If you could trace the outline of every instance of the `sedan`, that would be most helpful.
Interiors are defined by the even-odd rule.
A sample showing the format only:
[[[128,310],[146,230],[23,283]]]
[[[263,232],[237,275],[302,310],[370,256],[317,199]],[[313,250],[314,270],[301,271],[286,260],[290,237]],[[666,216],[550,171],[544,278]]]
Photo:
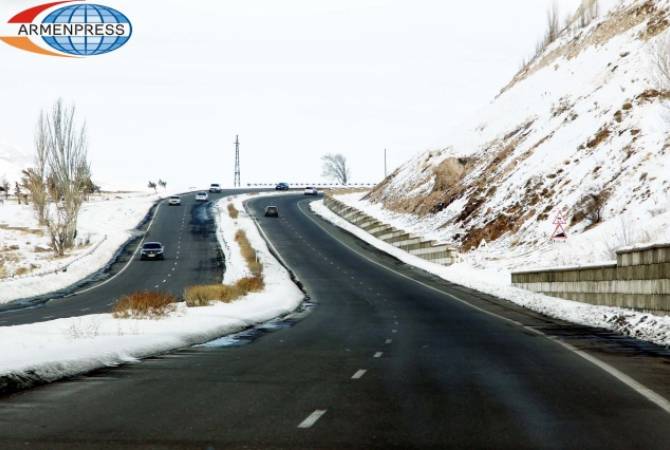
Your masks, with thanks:
[[[204,192],[200,192],[196,193],[195,198],[196,201],[207,201],[208,199],[208,193],[203,191]]]
[[[177,206],[181,205],[181,198],[178,196],[171,196],[168,201],[168,204],[171,206]]]
[[[159,242],[148,242],[143,244],[140,254],[140,260],[147,260],[164,259],[164,246]]]
[[[311,196],[318,196],[318,190],[314,187],[306,187],[304,190],[304,195]]]
[[[287,191],[289,190],[289,186],[288,184],[284,182],[280,182],[275,186],[275,190],[280,191]]]
[[[279,217],[279,213],[278,208],[277,206],[267,206],[265,209],[265,214],[264,212],[265,217]]]

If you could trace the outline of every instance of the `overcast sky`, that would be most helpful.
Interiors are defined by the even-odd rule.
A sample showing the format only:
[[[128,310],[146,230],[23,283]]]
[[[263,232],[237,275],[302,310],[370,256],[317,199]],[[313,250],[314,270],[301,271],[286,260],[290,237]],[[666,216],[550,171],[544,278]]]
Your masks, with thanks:
[[[383,174],[383,148],[388,148],[391,169],[422,150],[446,147],[452,130],[489,102],[516,71],[522,58],[529,54],[544,29],[546,11],[552,0],[483,0],[468,2],[437,0],[202,0],[197,2],[182,0],[99,0],[103,4],[120,10],[133,21],[134,35],[126,46],[112,54],[82,59],[64,59],[28,54],[0,43],[0,141],[31,152],[34,125],[40,110],[48,107],[59,97],[75,104],[88,125],[94,178],[108,184],[141,186],[161,176],[174,186],[186,187],[214,182],[232,184],[235,134],[241,135],[242,182],[317,181],[321,179],[320,155],[336,151],[348,157],[355,181],[379,181]],[[2,22],[38,1],[0,0]],[[580,0],[559,0],[563,12],[573,11]]]

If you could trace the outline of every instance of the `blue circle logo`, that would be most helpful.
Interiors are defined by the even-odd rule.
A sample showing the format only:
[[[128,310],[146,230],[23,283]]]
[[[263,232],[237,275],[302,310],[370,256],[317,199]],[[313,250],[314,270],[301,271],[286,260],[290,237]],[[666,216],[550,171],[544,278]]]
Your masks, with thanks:
[[[132,25],[127,17],[115,9],[105,6],[93,4],[77,4],[58,9],[52,12],[43,20],[43,24],[61,25],[63,30],[75,30],[59,35],[43,35],[42,39],[51,47],[56,50],[73,56],[88,56],[104,54],[116,50],[128,42],[132,33]]]

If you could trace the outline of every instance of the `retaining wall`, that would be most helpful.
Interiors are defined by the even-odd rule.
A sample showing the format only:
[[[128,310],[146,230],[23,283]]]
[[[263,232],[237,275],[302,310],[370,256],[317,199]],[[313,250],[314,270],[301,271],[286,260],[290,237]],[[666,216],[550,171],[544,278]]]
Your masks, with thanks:
[[[580,268],[571,268],[518,272],[512,274],[512,282],[514,286],[556,297],[585,302],[599,305],[616,306],[657,313],[670,314],[670,244],[624,249],[617,251],[617,262],[613,264]]]
[[[359,227],[377,238],[420,258],[442,265],[450,265],[458,261],[458,252],[450,246],[423,239],[384,223],[360,211],[337,200],[331,196],[324,196],[324,203],[331,211],[353,224]]]

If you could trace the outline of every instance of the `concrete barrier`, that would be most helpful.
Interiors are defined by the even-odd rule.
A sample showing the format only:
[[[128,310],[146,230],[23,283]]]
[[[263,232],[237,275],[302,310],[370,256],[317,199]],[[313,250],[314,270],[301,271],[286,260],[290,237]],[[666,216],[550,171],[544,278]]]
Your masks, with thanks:
[[[615,306],[670,315],[670,244],[656,245],[623,249],[617,251],[617,262],[613,264],[586,267],[566,268],[519,272],[512,273],[512,282],[515,286],[551,296],[600,305]]]
[[[337,200],[331,196],[328,195],[324,197],[324,203],[331,211],[353,224],[361,228],[375,237],[423,259],[437,264],[446,265],[450,265],[458,261],[458,252],[453,248],[444,244],[437,244],[433,241],[426,241],[403,230],[399,230],[388,224],[385,224],[380,221]]]

